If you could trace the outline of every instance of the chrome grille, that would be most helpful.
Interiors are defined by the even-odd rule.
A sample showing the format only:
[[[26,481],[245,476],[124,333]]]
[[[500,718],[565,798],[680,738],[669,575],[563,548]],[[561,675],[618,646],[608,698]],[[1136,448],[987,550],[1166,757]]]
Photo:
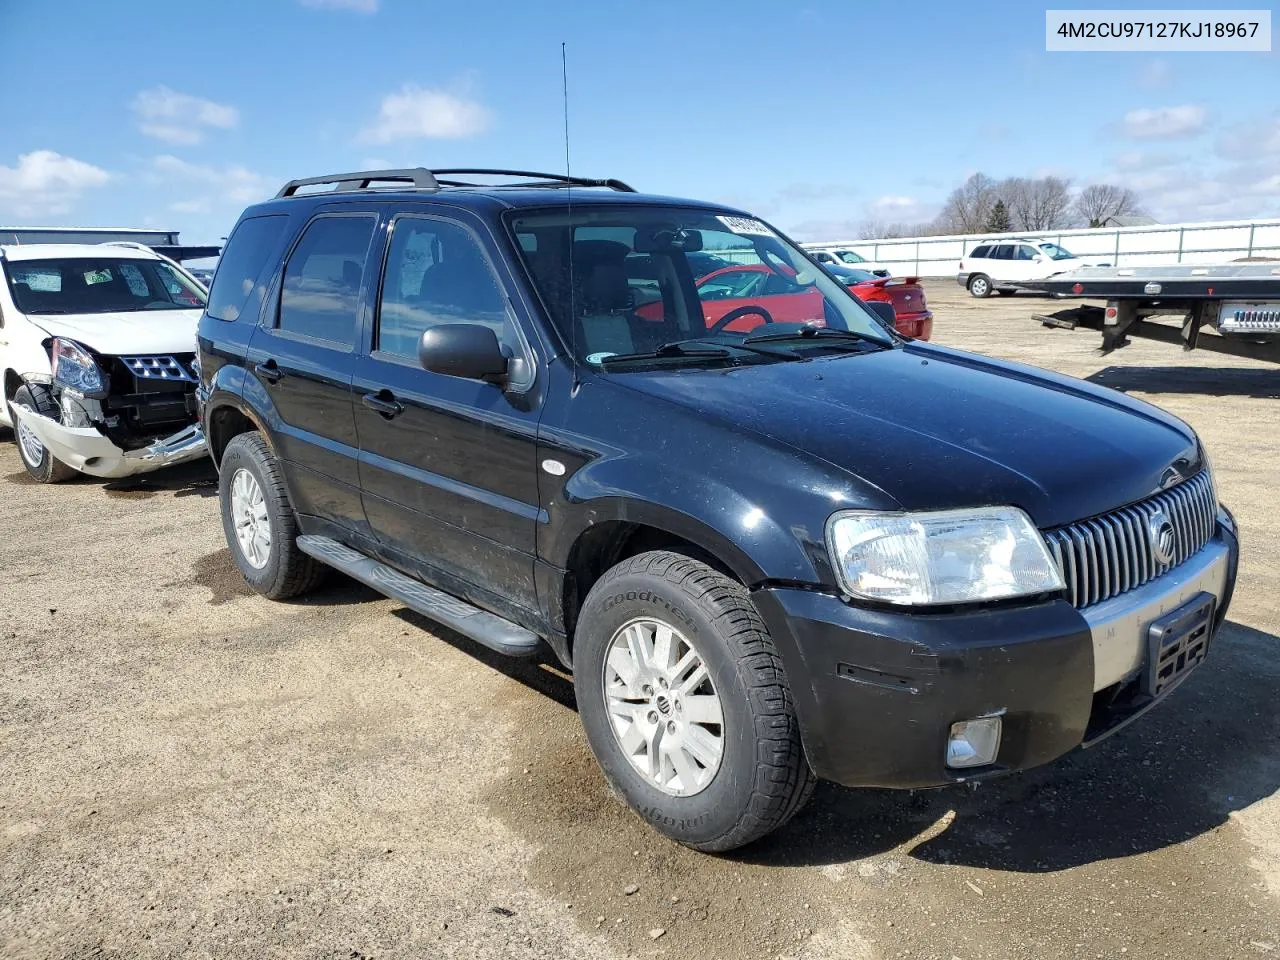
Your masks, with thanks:
[[[157,380],[182,380],[194,382],[195,377],[176,357],[169,355],[122,357],[122,361],[134,375],[142,379]]]
[[[1191,479],[1139,503],[1094,518],[1047,531],[1044,536],[1066,584],[1068,600],[1077,608],[1090,606],[1147,583],[1188,559],[1210,540],[1215,529],[1217,506],[1210,473],[1205,469]],[[1171,560],[1161,563],[1151,527],[1163,515],[1173,527]]]

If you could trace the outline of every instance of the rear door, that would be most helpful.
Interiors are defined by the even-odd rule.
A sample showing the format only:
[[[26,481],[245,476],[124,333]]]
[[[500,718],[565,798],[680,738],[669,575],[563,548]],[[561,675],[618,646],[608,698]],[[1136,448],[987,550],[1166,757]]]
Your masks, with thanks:
[[[383,544],[425,568],[425,578],[509,617],[538,609],[533,573],[539,506],[536,454],[537,424],[542,409],[536,384],[534,356],[520,328],[508,290],[511,280],[482,222],[466,212],[442,206],[392,218],[374,325],[357,362],[354,383],[354,410],[360,441],[360,470],[365,511],[373,531]],[[425,371],[418,361],[418,344],[424,330],[443,323],[475,323],[490,326],[522,371],[509,388]]]
[[[245,360],[273,418],[271,430],[296,510],[355,529],[365,526],[359,493],[358,444],[351,395],[351,382],[369,274],[369,257],[377,218],[375,212],[345,206],[341,212],[322,212],[309,221],[287,257],[268,319],[251,339]]]
[[[1017,269],[1013,259],[1015,244],[1001,243],[992,247],[990,259],[986,261],[988,268],[986,272],[996,285],[1006,284],[1012,282]]]

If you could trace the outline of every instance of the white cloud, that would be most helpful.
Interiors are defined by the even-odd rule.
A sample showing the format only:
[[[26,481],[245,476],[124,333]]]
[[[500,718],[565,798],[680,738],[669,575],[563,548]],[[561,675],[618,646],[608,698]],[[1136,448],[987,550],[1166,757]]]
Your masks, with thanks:
[[[1124,116],[1121,127],[1124,135],[1132,139],[1180,139],[1196,135],[1204,129],[1207,121],[1207,111],[1203,106],[1184,105],[1174,107],[1144,108],[1131,111]]]
[[[1131,151],[1116,156],[1112,162],[1116,170],[1125,173],[1130,172],[1155,169],[1181,163],[1185,158],[1179,155],[1170,154],[1150,153],[1139,151]]]
[[[1259,120],[1236,126],[1226,131],[1218,142],[1217,151],[1221,156],[1231,159],[1246,161],[1254,157],[1280,154],[1280,114],[1265,120]]]
[[[66,214],[84,190],[102,186],[110,179],[110,174],[98,167],[48,150],[38,150],[18,156],[17,167],[0,166],[0,211],[20,217],[33,217]]]
[[[491,125],[491,113],[482,104],[463,95],[406,84],[398,91],[383,98],[378,115],[374,122],[360,132],[359,139],[366,142],[385,143],[396,140],[424,138],[437,139],[465,139],[484,132]]]
[[[345,10],[365,14],[372,14],[378,11],[380,4],[380,0],[299,0],[302,6],[318,9],[326,9]]]
[[[212,203],[208,197],[201,197],[193,199],[175,202],[169,205],[170,210],[177,213],[190,214],[206,214],[212,211]]]
[[[177,92],[164,85],[138,93],[131,105],[138,118],[139,129],[146,135],[169,143],[191,145],[201,142],[209,129],[230,129],[239,123],[239,114],[235,107]]]
[[[1162,89],[1170,85],[1174,77],[1174,72],[1170,64],[1166,60],[1155,59],[1145,62],[1138,74],[1138,84],[1147,89]]]
[[[215,195],[218,200],[241,207],[268,198],[274,194],[273,183],[264,176],[238,164],[218,166],[191,163],[171,155],[161,155],[154,158],[151,167],[152,176],[162,182],[203,185]],[[196,203],[200,198],[179,202]],[[181,212],[198,212],[190,210]]]
[[[1211,171],[1183,164],[1154,170],[1145,170],[1117,176],[1117,182],[1138,192],[1145,207],[1159,220],[1169,223],[1185,221],[1276,216],[1280,211],[1280,177],[1271,163],[1234,164]]]

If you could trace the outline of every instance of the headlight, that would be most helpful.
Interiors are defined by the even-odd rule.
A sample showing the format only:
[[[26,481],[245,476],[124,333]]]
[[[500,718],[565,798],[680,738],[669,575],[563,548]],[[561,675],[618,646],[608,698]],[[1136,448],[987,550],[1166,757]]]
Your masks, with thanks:
[[[51,356],[54,380],[59,384],[88,396],[105,393],[105,377],[92,356],[82,347],[72,341],[55,338],[51,346]]]
[[[1030,595],[1061,590],[1065,585],[1041,535],[1023,511],[1013,507],[991,507],[933,512],[893,513],[841,512],[833,515],[827,525],[827,543],[842,587],[851,597],[904,605],[952,604]]]

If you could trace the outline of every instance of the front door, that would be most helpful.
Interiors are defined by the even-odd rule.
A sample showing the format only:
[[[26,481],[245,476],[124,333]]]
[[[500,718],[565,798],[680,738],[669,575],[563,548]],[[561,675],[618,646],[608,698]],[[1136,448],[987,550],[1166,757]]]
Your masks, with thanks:
[[[513,619],[538,609],[533,573],[539,506],[535,439],[541,407],[533,386],[532,356],[478,231],[458,220],[406,213],[393,219],[372,335],[357,362],[353,387],[355,417],[360,439],[360,471],[366,516],[378,540],[427,568],[423,576]],[[523,371],[508,388],[429,372],[418,362],[418,344],[425,329],[443,323],[478,323],[491,327]]]
[[[363,526],[357,461],[358,445],[351,396],[351,381],[360,327],[360,302],[376,219],[375,214],[323,214],[309,222],[287,260],[279,287],[277,307],[269,321],[254,333],[247,351],[248,366],[269,403],[264,405],[273,419],[270,427],[296,511],[354,528]]]

